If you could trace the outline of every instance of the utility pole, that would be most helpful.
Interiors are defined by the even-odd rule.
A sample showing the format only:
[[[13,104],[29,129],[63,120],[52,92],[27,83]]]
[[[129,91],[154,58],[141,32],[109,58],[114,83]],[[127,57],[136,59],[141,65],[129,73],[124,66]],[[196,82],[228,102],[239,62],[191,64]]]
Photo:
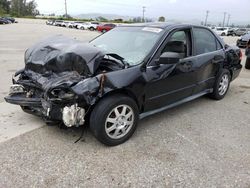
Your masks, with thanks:
[[[68,18],[67,7],[67,0],[65,0],[65,17]]]
[[[146,7],[145,6],[141,7],[143,8],[142,12],[143,10],[143,15],[142,22],[145,22],[145,17]]]
[[[227,27],[229,26],[229,23],[231,16],[232,15],[228,14]]]
[[[225,23],[226,15],[228,13],[224,12],[223,24],[223,28],[225,25]]]
[[[209,13],[208,9],[206,12],[206,16],[204,25],[206,26],[207,24],[208,17]]]

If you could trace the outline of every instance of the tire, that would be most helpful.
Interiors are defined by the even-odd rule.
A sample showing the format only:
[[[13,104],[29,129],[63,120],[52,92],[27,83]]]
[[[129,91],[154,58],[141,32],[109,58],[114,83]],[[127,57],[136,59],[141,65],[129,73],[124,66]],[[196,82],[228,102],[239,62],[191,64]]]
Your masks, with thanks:
[[[94,28],[92,27],[88,28],[91,30],[89,31],[94,31]]]
[[[134,100],[124,95],[116,94],[117,95],[112,95],[102,99],[94,108],[90,116],[90,128],[96,138],[102,143],[108,146],[115,146],[121,144],[125,142],[132,136],[136,129],[138,121],[139,115],[138,109],[137,105]]]
[[[108,30],[104,29],[103,28],[102,33],[106,33],[107,31]]]
[[[250,58],[247,58],[245,65],[245,69],[248,69],[249,71],[250,67]]]
[[[85,30],[85,28],[84,27],[80,27],[81,30]]]
[[[227,34],[223,33],[222,32],[221,36],[225,36]]]
[[[214,92],[209,95],[212,99],[219,100],[223,99],[227,93],[229,89],[230,85],[231,77],[231,75],[229,71],[225,69],[224,69],[219,73],[214,85],[213,91]]]

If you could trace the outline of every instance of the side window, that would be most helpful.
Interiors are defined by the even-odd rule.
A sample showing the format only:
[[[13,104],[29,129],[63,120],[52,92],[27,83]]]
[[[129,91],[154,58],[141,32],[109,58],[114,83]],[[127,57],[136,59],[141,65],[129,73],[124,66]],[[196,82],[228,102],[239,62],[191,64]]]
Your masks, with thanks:
[[[165,52],[172,52],[179,53],[182,58],[189,56],[189,50],[192,49],[187,46],[190,44],[187,33],[187,31],[176,31],[176,32],[172,34],[170,38],[161,52],[161,54]]]
[[[201,28],[194,28],[193,31],[194,41],[195,51],[195,55],[198,55],[215,51],[217,51],[217,39],[215,37],[209,30]]]
[[[218,50],[224,49],[223,48],[219,41],[216,39],[216,43],[217,49]]]

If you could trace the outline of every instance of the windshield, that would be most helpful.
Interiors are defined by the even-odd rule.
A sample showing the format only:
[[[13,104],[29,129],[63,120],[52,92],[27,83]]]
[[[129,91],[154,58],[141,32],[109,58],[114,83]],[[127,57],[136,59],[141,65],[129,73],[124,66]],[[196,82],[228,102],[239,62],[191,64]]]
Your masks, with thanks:
[[[160,37],[162,36],[163,30],[159,28],[145,27],[118,27],[97,38],[90,42],[90,43],[104,51],[108,54],[116,54],[124,58],[124,61],[130,65],[136,65],[142,63],[143,60],[148,54]]]

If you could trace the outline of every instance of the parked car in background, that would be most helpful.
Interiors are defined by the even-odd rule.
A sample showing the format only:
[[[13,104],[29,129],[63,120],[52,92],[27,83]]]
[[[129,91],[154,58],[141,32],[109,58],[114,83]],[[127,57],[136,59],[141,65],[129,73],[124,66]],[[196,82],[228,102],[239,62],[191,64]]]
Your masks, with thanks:
[[[88,29],[90,25],[89,23],[85,22],[77,24],[77,29],[85,30],[89,30]]]
[[[246,48],[247,44],[250,39],[250,31],[245,34],[246,35],[241,36],[241,38],[237,40],[237,45],[236,43],[237,46],[242,48]]]
[[[85,22],[80,21],[76,21],[75,23],[74,21],[73,27],[77,29],[78,25],[80,24],[84,24]]]
[[[87,122],[94,136],[103,143],[110,146],[121,144],[128,140],[135,132],[139,119],[157,113],[195,99],[202,96],[207,95],[216,100],[220,100],[225,97],[230,87],[230,83],[238,76],[242,68],[241,61],[242,54],[238,47],[232,47],[224,43],[219,36],[206,27],[185,24],[153,23],[120,26],[104,34],[85,44],[81,42],[61,36],[51,37],[35,45],[25,52],[25,68],[17,72],[12,79],[13,84],[10,88],[10,94],[4,98],[9,103],[20,105],[24,111],[41,117],[48,122],[56,122],[61,125],[63,124],[68,127],[84,126]]]
[[[94,24],[90,22],[85,22],[77,25],[77,29],[86,30],[87,30],[87,29],[92,31],[96,30],[98,25],[96,24]]]
[[[227,36],[228,34],[229,28],[225,27],[217,27],[213,30],[220,36]]]
[[[75,22],[69,22],[67,26],[69,28],[74,28],[74,26]]]
[[[75,22],[66,21],[62,21],[64,22],[60,25],[63,27],[66,27],[73,26],[73,23]]]
[[[50,19],[52,20],[47,20],[46,23],[48,25],[53,25],[55,21],[56,20]]]
[[[12,22],[4,18],[0,18],[0,24],[10,24]]]
[[[236,35],[237,36],[241,36],[245,34],[249,31],[250,31],[250,28],[239,28],[239,29],[235,31]]]
[[[56,21],[52,24],[55,26],[62,26],[62,25],[64,21],[62,20],[54,20]]]
[[[90,22],[91,26],[90,25],[89,30],[94,31],[92,30],[97,30],[97,27],[100,25],[99,22]]]
[[[236,36],[236,30],[239,28],[229,28],[227,35],[228,36]]]
[[[8,17],[3,17],[8,20],[12,23],[17,23],[15,19],[16,18]]]
[[[112,29],[116,27],[116,25],[114,24],[108,23],[106,24],[105,24],[97,26],[97,30],[103,33],[104,33],[111,30]]]

